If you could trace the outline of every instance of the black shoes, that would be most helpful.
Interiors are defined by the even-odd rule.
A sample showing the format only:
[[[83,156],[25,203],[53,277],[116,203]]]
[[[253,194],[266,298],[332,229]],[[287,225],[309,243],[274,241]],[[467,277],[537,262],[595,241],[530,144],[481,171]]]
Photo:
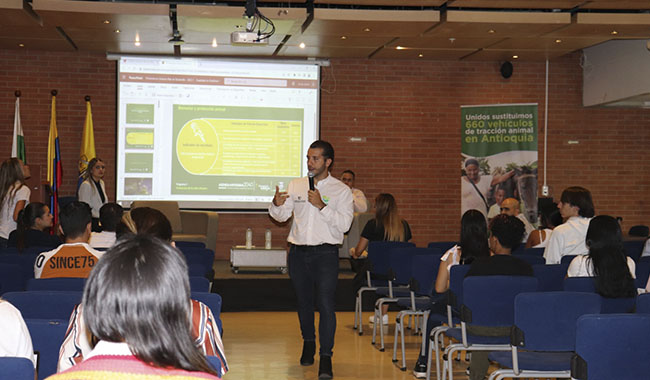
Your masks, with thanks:
[[[300,363],[302,366],[306,366],[313,365],[314,363],[314,358],[316,345],[315,341],[304,341],[303,346],[302,354],[300,359]]]
[[[419,379],[422,378],[426,378],[427,371],[427,367],[424,363],[419,360],[418,360],[413,371],[414,376]]]
[[[320,356],[319,371],[318,378],[321,379],[332,379],[333,377],[332,368],[331,357],[329,356]]]

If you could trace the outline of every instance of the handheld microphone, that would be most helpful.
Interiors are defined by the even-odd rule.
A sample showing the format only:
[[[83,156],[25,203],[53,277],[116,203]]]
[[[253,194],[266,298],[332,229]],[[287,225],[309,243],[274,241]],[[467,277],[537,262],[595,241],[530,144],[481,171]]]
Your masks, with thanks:
[[[308,172],[309,185],[309,189],[313,191],[314,189],[315,191],[314,180],[314,173],[310,171],[311,172]]]

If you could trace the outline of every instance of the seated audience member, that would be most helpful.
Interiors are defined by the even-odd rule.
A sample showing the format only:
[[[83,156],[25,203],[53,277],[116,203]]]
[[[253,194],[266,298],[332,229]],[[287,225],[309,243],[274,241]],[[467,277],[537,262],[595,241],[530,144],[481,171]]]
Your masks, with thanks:
[[[501,205],[503,201],[505,198],[505,189],[501,188],[498,184],[496,188],[495,187],[494,195],[496,203],[491,206],[490,206],[487,217],[489,221],[490,220],[501,213]]]
[[[88,244],[91,232],[91,212],[88,204],[82,202],[74,201],[66,205],[59,214],[60,224],[60,231],[65,237],[65,243],[53,250],[41,253],[37,256],[34,267],[35,278],[44,278],[67,277],[86,278],[101,257],[104,253],[91,248]]]
[[[507,198],[502,202],[501,209],[501,213],[504,214],[516,217],[524,224],[525,229],[525,233],[522,241],[524,244],[527,240],[531,232],[533,232],[535,229],[525,216],[525,215],[520,212],[520,203],[517,199],[513,198]]]
[[[8,302],[0,299],[0,326],[3,326],[0,330],[0,357],[19,357],[26,358],[32,361],[36,368],[36,363],[30,334],[19,310]]]
[[[364,194],[361,190],[354,188],[355,177],[355,173],[350,170],[346,170],[342,173],[340,181],[346,184],[351,190],[353,195],[354,211],[356,213],[365,213],[368,209],[368,203],[366,198]]]
[[[8,243],[8,247],[17,247],[20,252],[26,248],[33,247],[43,247],[52,249],[58,247],[61,243],[60,238],[47,232],[52,226],[53,217],[48,206],[39,202],[35,202],[29,204],[19,213],[16,230],[11,232],[9,236]]]
[[[116,242],[116,231],[117,225],[120,221],[123,215],[123,208],[119,205],[115,203],[106,203],[100,208],[99,223],[100,221],[101,232],[92,232],[89,245],[94,248],[109,248]]]
[[[47,379],[89,379],[128,378],[165,379],[173,378],[184,379],[217,379],[220,374],[208,364],[205,356],[197,347],[191,333],[191,308],[188,269],[182,255],[168,244],[151,236],[139,235],[118,242],[108,251],[91,272],[85,287],[82,301],[84,314],[83,318],[90,332],[98,341],[93,349],[82,362],[67,370],[52,376]]]
[[[408,223],[399,216],[396,202],[393,196],[387,193],[380,193],[375,200],[375,218],[368,221],[363,230],[359,241],[356,247],[349,250],[352,258],[357,259],[364,257],[361,262],[353,260],[353,268],[357,273],[354,280],[356,288],[360,287],[368,269],[368,265],[365,252],[370,241],[398,241],[405,242],[411,239],[411,231]],[[388,323],[388,317],[386,313],[388,306],[386,303],[382,312],[384,323]],[[371,323],[374,323],[374,316],[370,316]]]
[[[600,215],[591,219],[586,236],[586,244],[589,250],[587,255],[576,256],[571,262],[567,271],[567,277],[594,277],[597,292],[605,297],[612,298],[632,297],[636,295],[636,290],[634,282],[635,274],[635,261],[626,255],[622,240],[622,235],[619,223],[615,218],[605,215]]]
[[[556,204],[551,208],[540,211],[540,218],[541,224],[539,229],[532,231],[526,243],[525,248],[545,248],[547,245],[554,228],[562,224],[562,218]]]
[[[444,314],[446,311],[444,300],[447,298],[442,294],[449,289],[450,268],[459,264],[469,264],[479,257],[487,257],[491,254],[488,244],[488,236],[487,227],[484,215],[478,210],[471,209],[465,212],[461,219],[461,230],[459,244],[449,249],[442,257],[435,284],[435,292],[443,296],[431,307],[431,314]],[[417,378],[422,378],[426,377],[426,354],[428,351],[429,339],[426,339],[424,350],[420,353],[413,372]],[[427,331],[425,336],[430,336],[430,332],[435,327],[433,319],[435,316],[427,324]]]
[[[223,344],[216,320],[211,311],[206,305],[199,301],[191,300],[191,315],[192,328],[191,332],[196,346],[206,355],[219,357],[222,364],[219,374],[224,375],[228,370]],[[147,207],[140,207],[132,210],[124,214],[122,220],[118,226],[119,241],[128,239],[135,235],[143,235],[152,236],[172,246],[172,228],[168,219],[158,210]],[[70,318],[68,329],[59,353],[58,373],[79,363],[91,352],[96,341],[88,331],[84,319],[82,305],[77,305]],[[181,252],[175,251],[181,256]]]
[[[595,215],[595,211],[591,193],[587,189],[580,187],[569,187],[562,192],[561,199],[557,206],[564,221],[562,225],[558,226],[554,229],[544,252],[544,256],[546,260],[546,264],[559,264],[563,256],[570,255],[583,255],[588,253],[588,249],[585,243],[586,234],[591,218]]]
[[[475,276],[507,275],[524,276],[534,276],[533,270],[531,265],[524,261],[511,255],[512,251],[517,248],[520,243],[525,232],[524,224],[517,217],[501,214],[493,219],[490,224],[490,231],[489,244],[492,255],[488,257],[477,258],[471,265],[466,277]],[[470,363],[470,380],[483,380],[486,374],[489,366],[488,356],[489,351],[473,351]]]

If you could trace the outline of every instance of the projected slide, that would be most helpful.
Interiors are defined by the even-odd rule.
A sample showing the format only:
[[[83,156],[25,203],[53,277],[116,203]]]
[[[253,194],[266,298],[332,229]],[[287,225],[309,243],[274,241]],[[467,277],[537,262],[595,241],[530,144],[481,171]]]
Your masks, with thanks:
[[[284,63],[181,58],[123,57],[119,59],[117,159],[116,177],[117,201],[128,207],[133,200],[175,200],[184,208],[266,208],[273,197],[275,186],[285,187],[293,179],[307,174],[305,156],[309,145],[318,138],[319,102],[319,66],[313,63]]]
[[[237,107],[177,105],[174,109],[174,145],[175,159],[172,164],[171,194],[248,195],[268,195],[269,190],[274,190],[275,182],[286,181],[301,176],[303,109],[272,109]],[[246,116],[261,119],[245,119]]]

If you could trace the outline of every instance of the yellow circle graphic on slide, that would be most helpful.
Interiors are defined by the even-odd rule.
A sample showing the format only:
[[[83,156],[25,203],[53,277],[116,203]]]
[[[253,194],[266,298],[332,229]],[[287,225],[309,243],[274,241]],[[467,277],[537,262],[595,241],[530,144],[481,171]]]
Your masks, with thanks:
[[[216,164],[219,150],[219,139],[216,131],[213,125],[207,121],[202,119],[194,119],[189,121],[182,127],[177,136],[176,149],[177,158],[182,166],[188,173],[198,175],[205,174]]]

